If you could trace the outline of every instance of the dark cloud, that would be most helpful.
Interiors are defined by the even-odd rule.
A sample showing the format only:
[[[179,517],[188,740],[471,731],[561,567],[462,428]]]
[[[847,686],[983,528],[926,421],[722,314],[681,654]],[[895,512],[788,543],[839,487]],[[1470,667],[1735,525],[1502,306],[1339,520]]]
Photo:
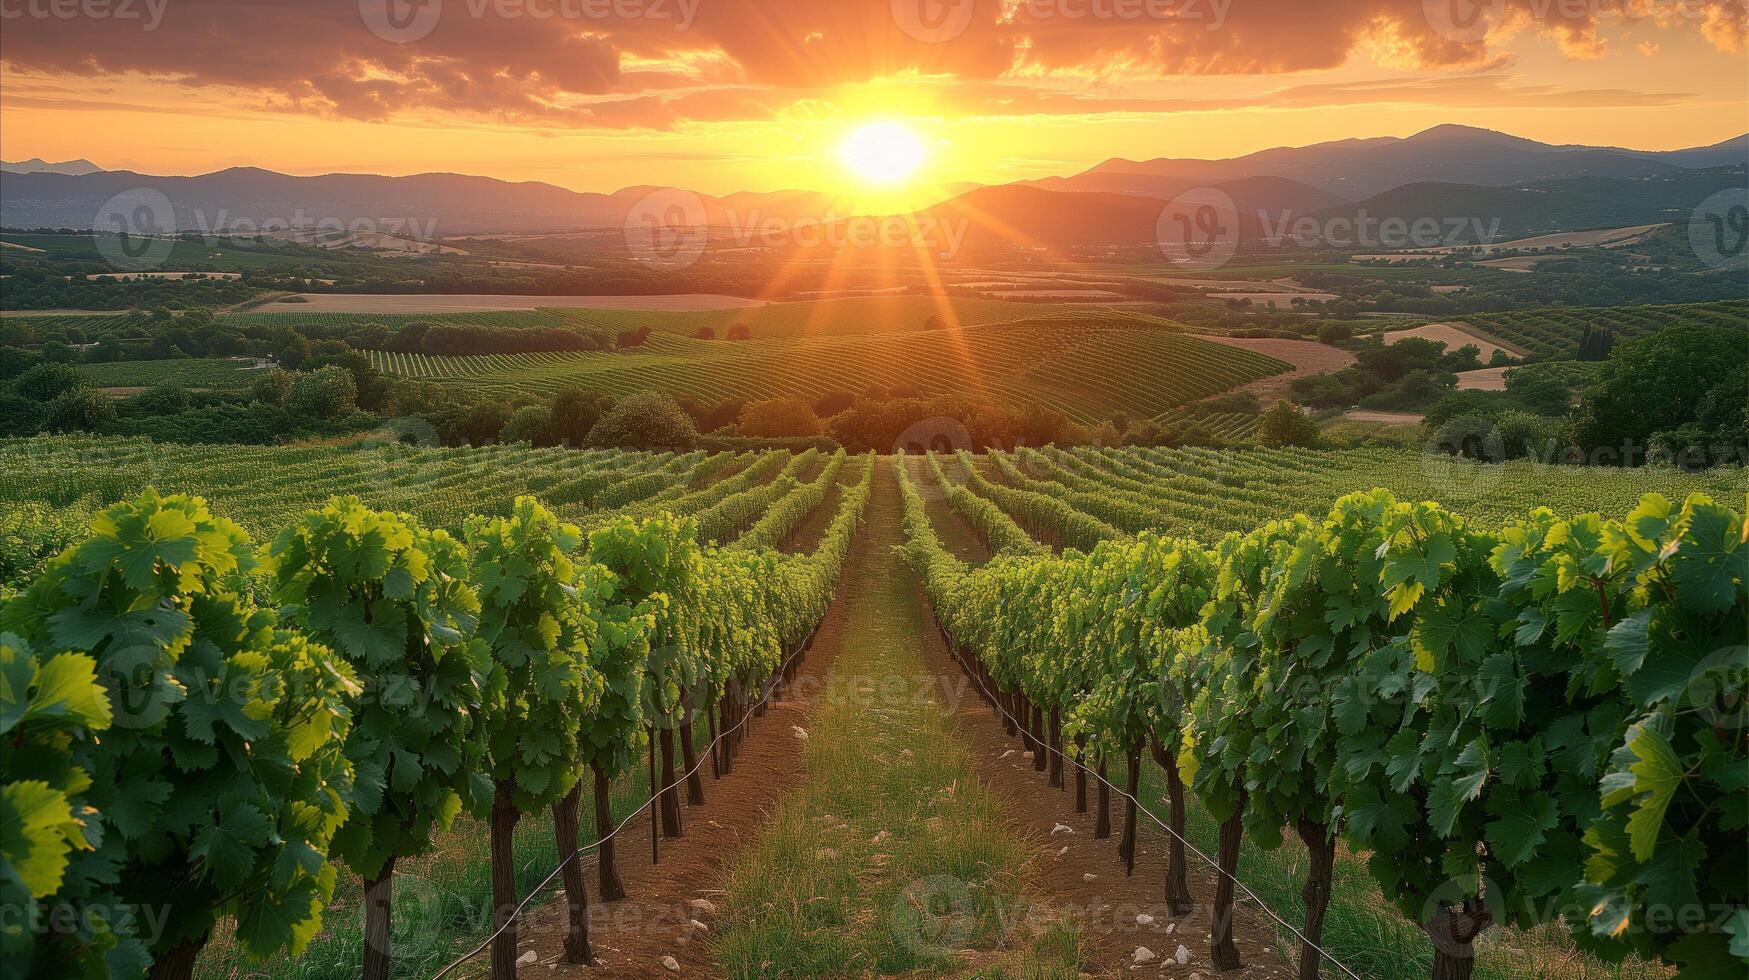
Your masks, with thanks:
[[[1212,74],[1272,74],[1335,68],[1364,46],[1387,48],[1401,66],[1448,70],[1486,67],[1490,56],[1486,42],[1441,22],[1439,3],[1426,0],[1016,0],[964,0],[964,9],[936,0],[410,0],[282,0],[162,0],[162,22],[148,32],[140,19],[32,17],[8,18],[0,58],[14,72],[85,78],[139,74],[198,88],[241,89],[271,108],[370,120],[417,112],[454,113],[516,123],[662,129],[690,120],[766,119],[777,108],[840,85],[908,72],[953,82],[950,101],[987,113],[1161,112],[1202,107],[1204,102],[1066,94],[1047,84],[1059,74],[1096,74],[1107,81]],[[1290,102],[1500,94],[1502,82],[1480,82],[1473,73],[1447,86],[1410,80],[1381,87],[1302,86],[1279,95]],[[1573,54],[1591,52],[1603,43],[1596,20],[1562,17],[1566,4],[1509,0],[1508,23],[1548,33]],[[1706,0],[1705,15],[1654,22],[1667,29],[1699,31],[1719,48],[1742,47],[1743,0]],[[1569,105],[1663,104],[1670,96],[1622,91],[1522,92]],[[371,28],[391,6],[407,16],[418,39],[399,44]]]

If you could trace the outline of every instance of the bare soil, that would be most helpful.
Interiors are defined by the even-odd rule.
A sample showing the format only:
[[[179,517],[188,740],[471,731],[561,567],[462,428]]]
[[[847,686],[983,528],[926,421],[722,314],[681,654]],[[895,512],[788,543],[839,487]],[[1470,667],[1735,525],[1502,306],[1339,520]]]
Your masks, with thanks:
[[[1514,356],[1525,356],[1526,352],[1519,348],[1487,334],[1466,323],[1453,321],[1426,325],[1410,329],[1390,332],[1385,335],[1386,343],[1395,343],[1408,337],[1418,337],[1445,343],[1448,351],[1455,351],[1466,345],[1477,346],[1483,361],[1489,360],[1496,349],[1501,349]]]
[[[1457,390],[1505,391],[1504,374],[1508,368],[1496,367],[1458,373]]]
[[[807,728],[815,701],[788,697],[770,704],[765,717],[751,720],[750,732],[733,761],[732,772],[720,779],[711,779],[708,755],[703,762],[705,805],[683,808],[683,838],[661,840],[660,863],[650,864],[651,823],[647,813],[639,816],[617,837],[617,860],[628,898],[614,903],[602,903],[596,890],[596,862],[592,854],[584,858],[590,893],[590,939],[598,964],[592,968],[563,962],[566,912],[562,888],[555,882],[548,901],[519,925],[520,951],[534,951],[537,964],[523,967],[529,977],[658,977],[678,975],[663,967],[662,957],[673,956],[683,977],[717,976],[707,932],[700,932],[691,922],[710,927],[715,909],[690,905],[697,899],[716,907],[721,898],[720,881],[742,846],[753,840],[781,794],[804,778],[801,745],[792,728]],[[835,600],[796,673],[798,690],[821,692],[843,642],[843,603]],[[484,954],[473,962],[484,974]],[[592,824],[585,820],[584,835],[589,837]],[[584,814],[594,812],[586,798]]]
[[[1197,335],[1202,339],[1257,352],[1288,362],[1293,367],[1289,371],[1248,383],[1237,390],[1254,392],[1265,404],[1287,395],[1292,381],[1301,377],[1338,371],[1355,363],[1356,357],[1350,352],[1312,341],[1269,338],[1241,338],[1212,335]]]

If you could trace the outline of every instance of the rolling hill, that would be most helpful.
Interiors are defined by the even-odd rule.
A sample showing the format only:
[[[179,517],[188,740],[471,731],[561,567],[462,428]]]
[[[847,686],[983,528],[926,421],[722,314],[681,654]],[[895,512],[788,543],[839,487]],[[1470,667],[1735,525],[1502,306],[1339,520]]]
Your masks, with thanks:
[[[1120,174],[1168,178],[1194,185],[1212,185],[1243,177],[1271,176],[1288,178],[1354,201],[1407,183],[1436,182],[1500,185],[1568,177],[1632,178],[1666,176],[1690,169],[1714,167],[1749,161],[1749,134],[1711,146],[1665,152],[1543,143],[1485,129],[1444,124],[1405,138],[1348,139],[1305,146],[1274,148],[1230,159],[1196,159],[1108,160],[1079,175],[1064,179],[1062,189],[1095,189]]]
[[[619,227],[661,187],[634,186],[609,194],[579,192],[540,182],[511,182],[485,177],[435,172],[401,177],[364,174],[334,174],[300,177],[245,166],[197,176],[155,176],[123,170],[78,174],[48,172],[8,173],[0,181],[0,224],[15,228],[91,228],[101,208],[116,195],[146,187],[164,194],[174,207],[176,228],[181,231],[234,230],[269,223],[371,220],[380,223],[402,223],[418,237],[490,232],[529,233]],[[712,224],[756,221],[770,216],[791,217],[823,213],[833,206],[830,195],[794,190],[765,193],[742,192],[720,198],[700,194],[687,217],[701,213]]]
[[[1410,223],[1430,218],[1440,223],[1443,236],[1449,221],[1463,222],[1462,240],[1430,242],[1386,241],[1371,243],[1386,247],[1475,243],[1477,229],[1492,229],[1491,239],[1496,241],[1544,233],[1686,220],[1687,214],[1710,195],[1727,188],[1744,186],[1745,168],[1740,165],[1638,178],[1574,177],[1504,187],[1433,182],[1404,185],[1357,202],[1328,209],[1312,216],[1314,222],[1327,226],[1334,218],[1351,223],[1365,216],[1375,222],[1392,220]]]

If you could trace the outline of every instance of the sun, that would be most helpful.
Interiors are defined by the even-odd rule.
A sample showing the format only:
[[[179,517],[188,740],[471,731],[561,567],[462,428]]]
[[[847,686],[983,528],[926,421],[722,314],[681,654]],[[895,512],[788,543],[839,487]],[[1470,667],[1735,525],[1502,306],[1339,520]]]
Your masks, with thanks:
[[[840,144],[839,153],[842,164],[863,183],[881,186],[895,186],[909,181],[923,166],[927,153],[923,142],[914,131],[900,122],[878,121],[864,124],[848,134]]]

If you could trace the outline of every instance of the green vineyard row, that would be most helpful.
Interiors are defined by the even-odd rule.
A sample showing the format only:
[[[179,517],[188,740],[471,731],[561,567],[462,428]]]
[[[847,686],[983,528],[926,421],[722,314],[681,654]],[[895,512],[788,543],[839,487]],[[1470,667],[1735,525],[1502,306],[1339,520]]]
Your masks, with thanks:
[[[1587,327],[1608,329],[1623,341],[1641,337],[1666,327],[1681,324],[1730,327],[1749,329],[1749,301],[1730,300],[1708,303],[1589,308],[1585,307],[1555,307],[1465,316],[1465,321],[1483,332],[1544,358],[1570,356],[1577,354],[1582,335]]]
[[[693,771],[691,725],[701,717],[723,733],[739,732],[751,705],[779,682],[824,615],[869,493],[873,463],[844,488],[817,544],[803,555],[772,548],[805,519],[846,464],[842,454],[648,457],[571,453],[582,476],[610,466],[622,473],[688,472],[710,483],[667,500],[701,517],[601,515],[588,531],[564,522],[530,495],[498,501],[476,481],[496,465],[442,451],[415,479],[441,488],[436,512],[459,523],[453,532],[343,496],[304,510],[246,476],[241,459],[206,459],[199,470],[233,477],[216,489],[228,505],[264,490],[280,528],[265,545],[197,497],[108,485],[100,490],[123,494],[0,608],[0,730],[9,746],[0,776],[0,814],[7,829],[0,900],[30,914],[0,925],[0,955],[9,975],[184,976],[222,917],[234,920],[236,941],[254,955],[300,950],[316,935],[344,864],[365,883],[364,977],[382,980],[392,967],[388,923],[396,861],[424,853],[463,810],[490,822],[496,909],[515,906],[504,862],[520,815],[552,808],[561,868],[578,851],[580,787],[591,772],[598,792],[648,752],[652,768],[660,755],[663,819],[678,822],[677,766]],[[570,961],[589,962],[587,892],[580,873],[565,876]],[[102,454],[137,477],[156,462],[147,444],[63,444],[64,459]],[[345,454],[326,449],[301,460],[311,481],[342,484],[359,477]],[[518,951],[513,917],[492,940],[493,971],[511,976]],[[608,818],[598,811],[601,890],[618,889]],[[701,536],[701,521],[725,538],[756,521],[760,539],[721,549]],[[463,500],[497,506],[493,513],[459,516]],[[500,472],[540,469],[519,453]],[[286,479],[256,458],[250,470]],[[739,735],[723,741],[727,766]]]
[[[1630,953],[1663,959],[1689,978],[1741,976],[1749,957],[1749,839],[1744,837],[1749,765],[1749,546],[1739,514],[1695,492],[1681,506],[1649,493],[1619,520],[1605,520],[1557,487],[1561,511],[1524,508],[1504,519],[1474,522],[1434,503],[1409,504],[1381,489],[1341,496],[1321,519],[1299,513],[1224,535],[1109,534],[1085,549],[1043,554],[971,499],[949,497],[997,555],[984,567],[967,566],[945,547],[903,465],[894,464],[905,502],[906,551],[944,631],[1041,767],[1053,752],[1052,784],[1062,786],[1062,761],[1126,760],[1131,798],[1145,750],[1165,769],[1174,834],[1164,894],[1173,914],[1188,912],[1183,793],[1193,791],[1222,825],[1209,955],[1218,971],[1241,966],[1231,927],[1240,842],[1247,836],[1272,849],[1291,831],[1309,850],[1300,977],[1316,977],[1325,956],[1319,943],[1337,845],[1362,853],[1380,888],[1433,942],[1434,978],[1469,976],[1477,937],[1491,926],[1564,924],[1581,947],[1611,960]],[[1098,491],[1046,493],[1007,485],[1044,459],[1000,460],[1000,482],[967,471],[967,484],[1021,520],[1053,520],[1037,500],[1078,501]],[[1105,492],[1112,517],[1141,504],[1126,491]],[[1119,855],[1133,863],[1136,816],[1132,802]],[[1509,495],[1523,501],[1546,491],[1535,479]],[[1252,460],[1286,474],[1302,459]],[[1075,513],[1054,518],[1067,545]]]

